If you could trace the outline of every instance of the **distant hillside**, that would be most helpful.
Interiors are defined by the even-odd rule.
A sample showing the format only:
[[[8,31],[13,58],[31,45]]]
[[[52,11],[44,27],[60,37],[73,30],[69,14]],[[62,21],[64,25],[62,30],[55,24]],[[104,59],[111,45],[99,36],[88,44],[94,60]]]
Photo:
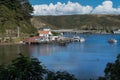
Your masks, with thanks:
[[[32,13],[33,10],[31,5],[30,5],[28,0],[1,0],[0,3],[0,36],[2,35],[3,37],[3,33],[6,37],[6,35],[9,36],[11,35],[9,34],[14,35],[12,34],[16,35],[18,27],[19,27],[20,31],[20,32],[24,34],[25,33],[32,33],[36,30],[35,29],[31,24],[30,19],[31,18],[30,13]]]
[[[118,29],[120,28],[120,15],[67,15],[65,16],[34,16],[31,21],[32,21],[32,23],[35,27],[39,28],[37,27],[45,27],[43,26],[47,25],[53,28],[60,29],[77,29],[92,30],[104,30],[109,31],[113,30]]]

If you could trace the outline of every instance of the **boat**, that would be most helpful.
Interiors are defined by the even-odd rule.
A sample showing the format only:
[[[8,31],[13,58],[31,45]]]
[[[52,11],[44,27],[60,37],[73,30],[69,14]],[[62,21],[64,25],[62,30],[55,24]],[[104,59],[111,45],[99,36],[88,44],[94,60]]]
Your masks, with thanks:
[[[74,41],[80,42],[84,42],[85,40],[83,37],[75,36],[71,39]]]
[[[115,39],[109,39],[108,42],[111,43],[117,43],[117,40]]]
[[[82,42],[86,41],[85,40],[85,39],[81,37],[79,41]]]
[[[120,34],[120,29],[113,31],[114,34]]]

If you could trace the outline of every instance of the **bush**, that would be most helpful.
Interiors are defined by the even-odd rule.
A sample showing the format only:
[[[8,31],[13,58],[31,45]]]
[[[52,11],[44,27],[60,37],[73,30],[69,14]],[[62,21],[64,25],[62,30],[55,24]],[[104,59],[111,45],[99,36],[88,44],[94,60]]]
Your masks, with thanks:
[[[116,61],[113,63],[108,63],[106,66],[105,71],[104,69],[105,75],[104,77],[100,77],[99,80],[120,80],[120,53],[117,57]]]
[[[0,80],[77,80],[74,76],[66,72],[62,72],[58,71],[55,73],[46,69],[41,63],[42,62],[37,61],[39,60],[35,58],[32,58],[26,57],[21,54],[20,54],[18,58],[14,60],[13,60],[11,64],[7,66],[1,65],[0,68]]]

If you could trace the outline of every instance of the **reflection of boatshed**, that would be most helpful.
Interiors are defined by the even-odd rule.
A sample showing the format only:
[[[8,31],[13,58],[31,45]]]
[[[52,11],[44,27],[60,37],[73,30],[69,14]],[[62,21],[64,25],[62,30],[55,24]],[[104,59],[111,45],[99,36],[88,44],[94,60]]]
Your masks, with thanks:
[[[59,44],[61,46],[66,46],[67,43],[63,41],[60,41]]]
[[[120,34],[120,29],[113,31],[114,34]]]

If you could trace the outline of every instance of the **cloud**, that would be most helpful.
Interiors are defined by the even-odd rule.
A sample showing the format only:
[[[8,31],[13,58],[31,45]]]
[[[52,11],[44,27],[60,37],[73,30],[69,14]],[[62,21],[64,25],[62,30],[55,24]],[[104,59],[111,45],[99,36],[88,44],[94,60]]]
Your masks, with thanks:
[[[74,2],[68,1],[68,2],[67,4],[59,2],[56,3],[58,4],[54,4],[50,3],[49,5],[45,4],[39,5],[35,5],[33,6],[34,10],[33,15],[64,15],[79,14],[120,14],[120,7],[116,8],[113,8],[113,2],[111,1],[105,0],[107,1],[105,1],[100,5],[99,5],[94,8],[93,7],[88,5],[86,6],[81,5],[80,3],[76,2],[72,3]]]
[[[105,1],[101,4],[103,5],[98,5],[97,7],[93,9],[92,13],[99,14],[118,14],[119,12],[119,8],[113,8],[113,4],[112,1]]]
[[[41,5],[35,5],[33,6],[34,10],[33,14],[36,15],[63,15],[78,14],[86,14],[91,12],[93,8],[90,6],[83,6],[76,2],[75,3],[68,1],[68,3],[67,4],[59,2],[58,1],[56,5],[55,3],[55,5],[51,3],[48,5],[45,4]]]

